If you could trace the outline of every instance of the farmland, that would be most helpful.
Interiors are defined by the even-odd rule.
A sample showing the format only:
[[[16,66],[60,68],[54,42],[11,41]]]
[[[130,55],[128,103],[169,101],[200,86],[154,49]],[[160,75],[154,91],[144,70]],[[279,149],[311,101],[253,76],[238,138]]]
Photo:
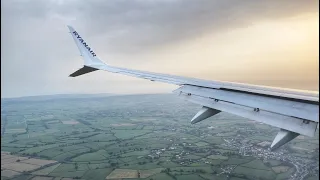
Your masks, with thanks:
[[[305,179],[318,179],[319,166],[319,131],[314,138],[300,136],[276,152],[270,152],[267,148],[279,129],[253,122],[246,119],[225,113],[221,113],[195,125],[190,125],[190,120],[200,107],[184,101],[173,95],[127,95],[125,96],[87,97],[77,98],[43,98],[39,97],[29,98],[6,99],[1,101],[2,108],[1,121],[5,121],[2,125],[4,130],[1,139],[1,179],[80,179],[96,180],[111,179],[151,179],[155,180],[178,179],[232,179],[287,179],[292,176],[299,177],[303,175]]]

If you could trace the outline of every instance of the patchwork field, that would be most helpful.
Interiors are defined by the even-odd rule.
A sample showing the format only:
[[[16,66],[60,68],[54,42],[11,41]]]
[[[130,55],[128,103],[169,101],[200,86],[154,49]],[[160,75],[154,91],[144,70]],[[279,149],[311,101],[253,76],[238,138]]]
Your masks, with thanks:
[[[51,164],[55,164],[57,163],[56,161],[48,160],[37,159],[28,157],[23,157],[14,155],[10,155],[10,153],[6,152],[1,152],[1,176],[9,178],[11,178],[15,176],[19,176],[21,174],[25,172],[31,171],[42,168],[42,167],[47,166]]]
[[[1,116],[6,122],[1,124],[5,132],[1,137],[1,180],[31,180],[35,179],[52,180],[69,180],[73,179],[92,180],[118,179],[129,180],[211,180],[240,180],[249,179],[280,180],[288,179],[294,175],[299,179],[318,179],[319,169],[319,140],[318,131],[314,138],[300,136],[279,151],[271,152],[267,148],[279,129],[257,123],[252,123],[246,119],[225,113],[220,113],[206,121],[202,121],[196,124],[190,124],[190,120],[194,115],[199,106],[195,104],[191,104],[169,95],[126,95],[124,96],[111,96],[95,98],[51,98],[32,97],[25,99],[13,99],[2,101],[3,110]]]
[[[138,178],[138,170],[124,169],[116,169],[110,173],[106,178],[107,179],[116,179],[131,178]]]

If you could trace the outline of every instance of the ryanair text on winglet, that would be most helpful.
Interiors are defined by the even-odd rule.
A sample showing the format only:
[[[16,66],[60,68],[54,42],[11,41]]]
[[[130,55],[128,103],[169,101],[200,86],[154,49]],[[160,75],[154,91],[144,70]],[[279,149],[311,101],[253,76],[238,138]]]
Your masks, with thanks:
[[[94,58],[96,55],[86,43],[76,31],[73,31],[73,33],[79,40],[87,49],[92,55]]]

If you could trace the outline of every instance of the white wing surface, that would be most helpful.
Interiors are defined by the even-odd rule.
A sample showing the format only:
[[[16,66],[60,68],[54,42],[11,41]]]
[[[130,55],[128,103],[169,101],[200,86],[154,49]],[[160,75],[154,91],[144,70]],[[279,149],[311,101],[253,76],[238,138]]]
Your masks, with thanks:
[[[67,26],[84,60],[84,66],[80,69],[69,76],[74,77],[94,71],[98,70],[102,70],[150,80],[173,84],[181,86],[173,92],[186,99],[202,106],[202,109],[195,115],[191,121],[192,124],[199,122],[216,114],[222,111],[250,119],[280,128],[279,132],[271,145],[271,151],[285,144],[300,134],[313,137],[317,128],[319,121],[319,92],[297,90],[278,88],[260,86],[236,83],[216,81],[211,81],[165,74],[155,73],[111,66],[101,61],[80,35],[71,26]]]

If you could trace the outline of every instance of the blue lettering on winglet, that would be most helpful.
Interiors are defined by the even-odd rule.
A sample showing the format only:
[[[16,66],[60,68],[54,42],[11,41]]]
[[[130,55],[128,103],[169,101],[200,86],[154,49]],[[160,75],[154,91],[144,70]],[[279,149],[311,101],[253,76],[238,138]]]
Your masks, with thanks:
[[[96,55],[87,44],[75,30],[73,33],[86,48],[89,52],[90,53],[91,53],[94,58]]]

